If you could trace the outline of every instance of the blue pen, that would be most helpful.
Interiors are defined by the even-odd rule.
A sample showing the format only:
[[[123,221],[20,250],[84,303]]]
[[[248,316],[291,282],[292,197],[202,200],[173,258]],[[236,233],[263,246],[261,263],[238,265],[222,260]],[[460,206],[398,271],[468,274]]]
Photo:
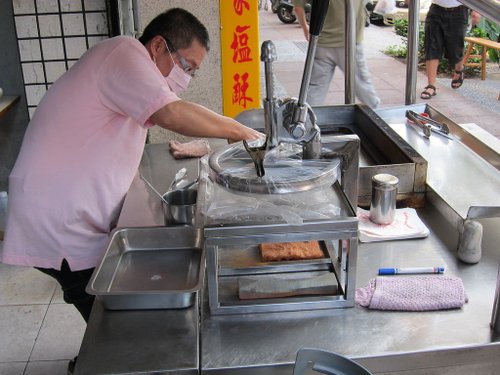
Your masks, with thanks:
[[[408,274],[441,274],[445,271],[444,267],[410,267],[408,268],[380,268],[378,272],[379,275],[387,275]]]

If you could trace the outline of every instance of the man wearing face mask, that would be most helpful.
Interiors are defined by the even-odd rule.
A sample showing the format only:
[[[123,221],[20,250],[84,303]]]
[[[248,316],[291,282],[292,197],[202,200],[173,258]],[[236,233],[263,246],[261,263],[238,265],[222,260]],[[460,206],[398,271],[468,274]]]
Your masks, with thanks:
[[[222,116],[200,105],[182,100],[176,95],[185,90],[209,50],[209,37],[206,28],[191,13],[175,7],[159,15],[145,29],[139,40],[123,36],[108,39],[88,50],[75,65],[51,86],[40,103],[27,129],[19,155],[9,181],[9,212],[1,261],[8,264],[32,266],[53,277],[61,284],[66,302],[74,305],[87,322],[94,298],[85,293],[85,287],[104,250],[107,239],[116,222],[125,196],[138,169],[145,142],[147,129],[155,124],[186,136],[226,138],[233,141],[259,138],[261,134],[227,117]]]

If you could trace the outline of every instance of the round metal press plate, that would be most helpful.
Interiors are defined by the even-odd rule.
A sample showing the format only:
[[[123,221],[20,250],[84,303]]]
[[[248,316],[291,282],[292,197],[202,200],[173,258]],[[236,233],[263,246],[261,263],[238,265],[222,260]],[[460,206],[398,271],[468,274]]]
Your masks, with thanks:
[[[302,148],[300,145],[291,145],[286,151],[273,149],[272,154],[267,156],[264,165],[265,173],[264,177],[258,177],[253,163],[242,143],[237,143],[214,152],[209,158],[210,176],[211,180],[224,187],[233,190],[250,193],[265,194],[290,193],[310,190],[317,187],[333,184],[338,178],[339,159],[301,160],[300,156]]]

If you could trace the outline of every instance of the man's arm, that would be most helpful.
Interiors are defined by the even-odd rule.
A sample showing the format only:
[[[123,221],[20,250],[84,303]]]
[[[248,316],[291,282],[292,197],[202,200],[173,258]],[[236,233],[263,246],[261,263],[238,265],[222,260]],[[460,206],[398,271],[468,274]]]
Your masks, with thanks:
[[[481,19],[481,15],[476,11],[472,10],[470,15],[471,19],[471,26],[475,26],[479,23]]]
[[[196,137],[219,138],[226,139],[233,141],[257,139],[264,135],[250,128],[245,126],[231,118],[220,115],[200,105],[184,100],[179,100],[170,103],[161,108],[150,117],[151,121],[156,124],[164,128],[186,136]]]
[[[294,0],[294,5],[293,9],[299,23],[303,31],[306,40],[309,41],[309,34],[310,36],[309,30],[309,26],[307,23],[304,7],[298,5]]]

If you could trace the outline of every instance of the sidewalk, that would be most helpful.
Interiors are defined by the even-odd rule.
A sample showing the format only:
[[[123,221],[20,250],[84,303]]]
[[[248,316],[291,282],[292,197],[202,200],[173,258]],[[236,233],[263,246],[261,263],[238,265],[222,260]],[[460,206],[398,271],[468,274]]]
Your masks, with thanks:
[[[422,72],[417,72],[417,103],[427,103],[455,122],[461,124],[474,123],[494,136],[500,139],[500,102],[498,98],[500,91],[500,68],[494,64],[488,71],[486,80],[481,81],[479,76],[471,78],[465,80],[463,86],[457,90],[453,90],[450,85],[452,79],[438,78],[437,95],[428,101],[421,100],[419,94],[427,84],[426,75]],[[275,87],[275,97],[298,97],[307,48],[307,44],[305,40],[300,26],[296,23],[289,25],[283,24],[276,15],[262,10],[259,14],[261,44],[264,40],[272,40],[276,46],[278,58],[273,67],[276,78]],[[389,46],[402,44],[400,37],[395,34],[392,27],[371,25],[365,29],[364,51],[375,88],[382,102],[379,108],[401,106],[405,104],[406,65],[395,58],[385,55],[382,51]],[[325,104],[344,104],[344,77],[341,71],[337,69],[330,87]]]

